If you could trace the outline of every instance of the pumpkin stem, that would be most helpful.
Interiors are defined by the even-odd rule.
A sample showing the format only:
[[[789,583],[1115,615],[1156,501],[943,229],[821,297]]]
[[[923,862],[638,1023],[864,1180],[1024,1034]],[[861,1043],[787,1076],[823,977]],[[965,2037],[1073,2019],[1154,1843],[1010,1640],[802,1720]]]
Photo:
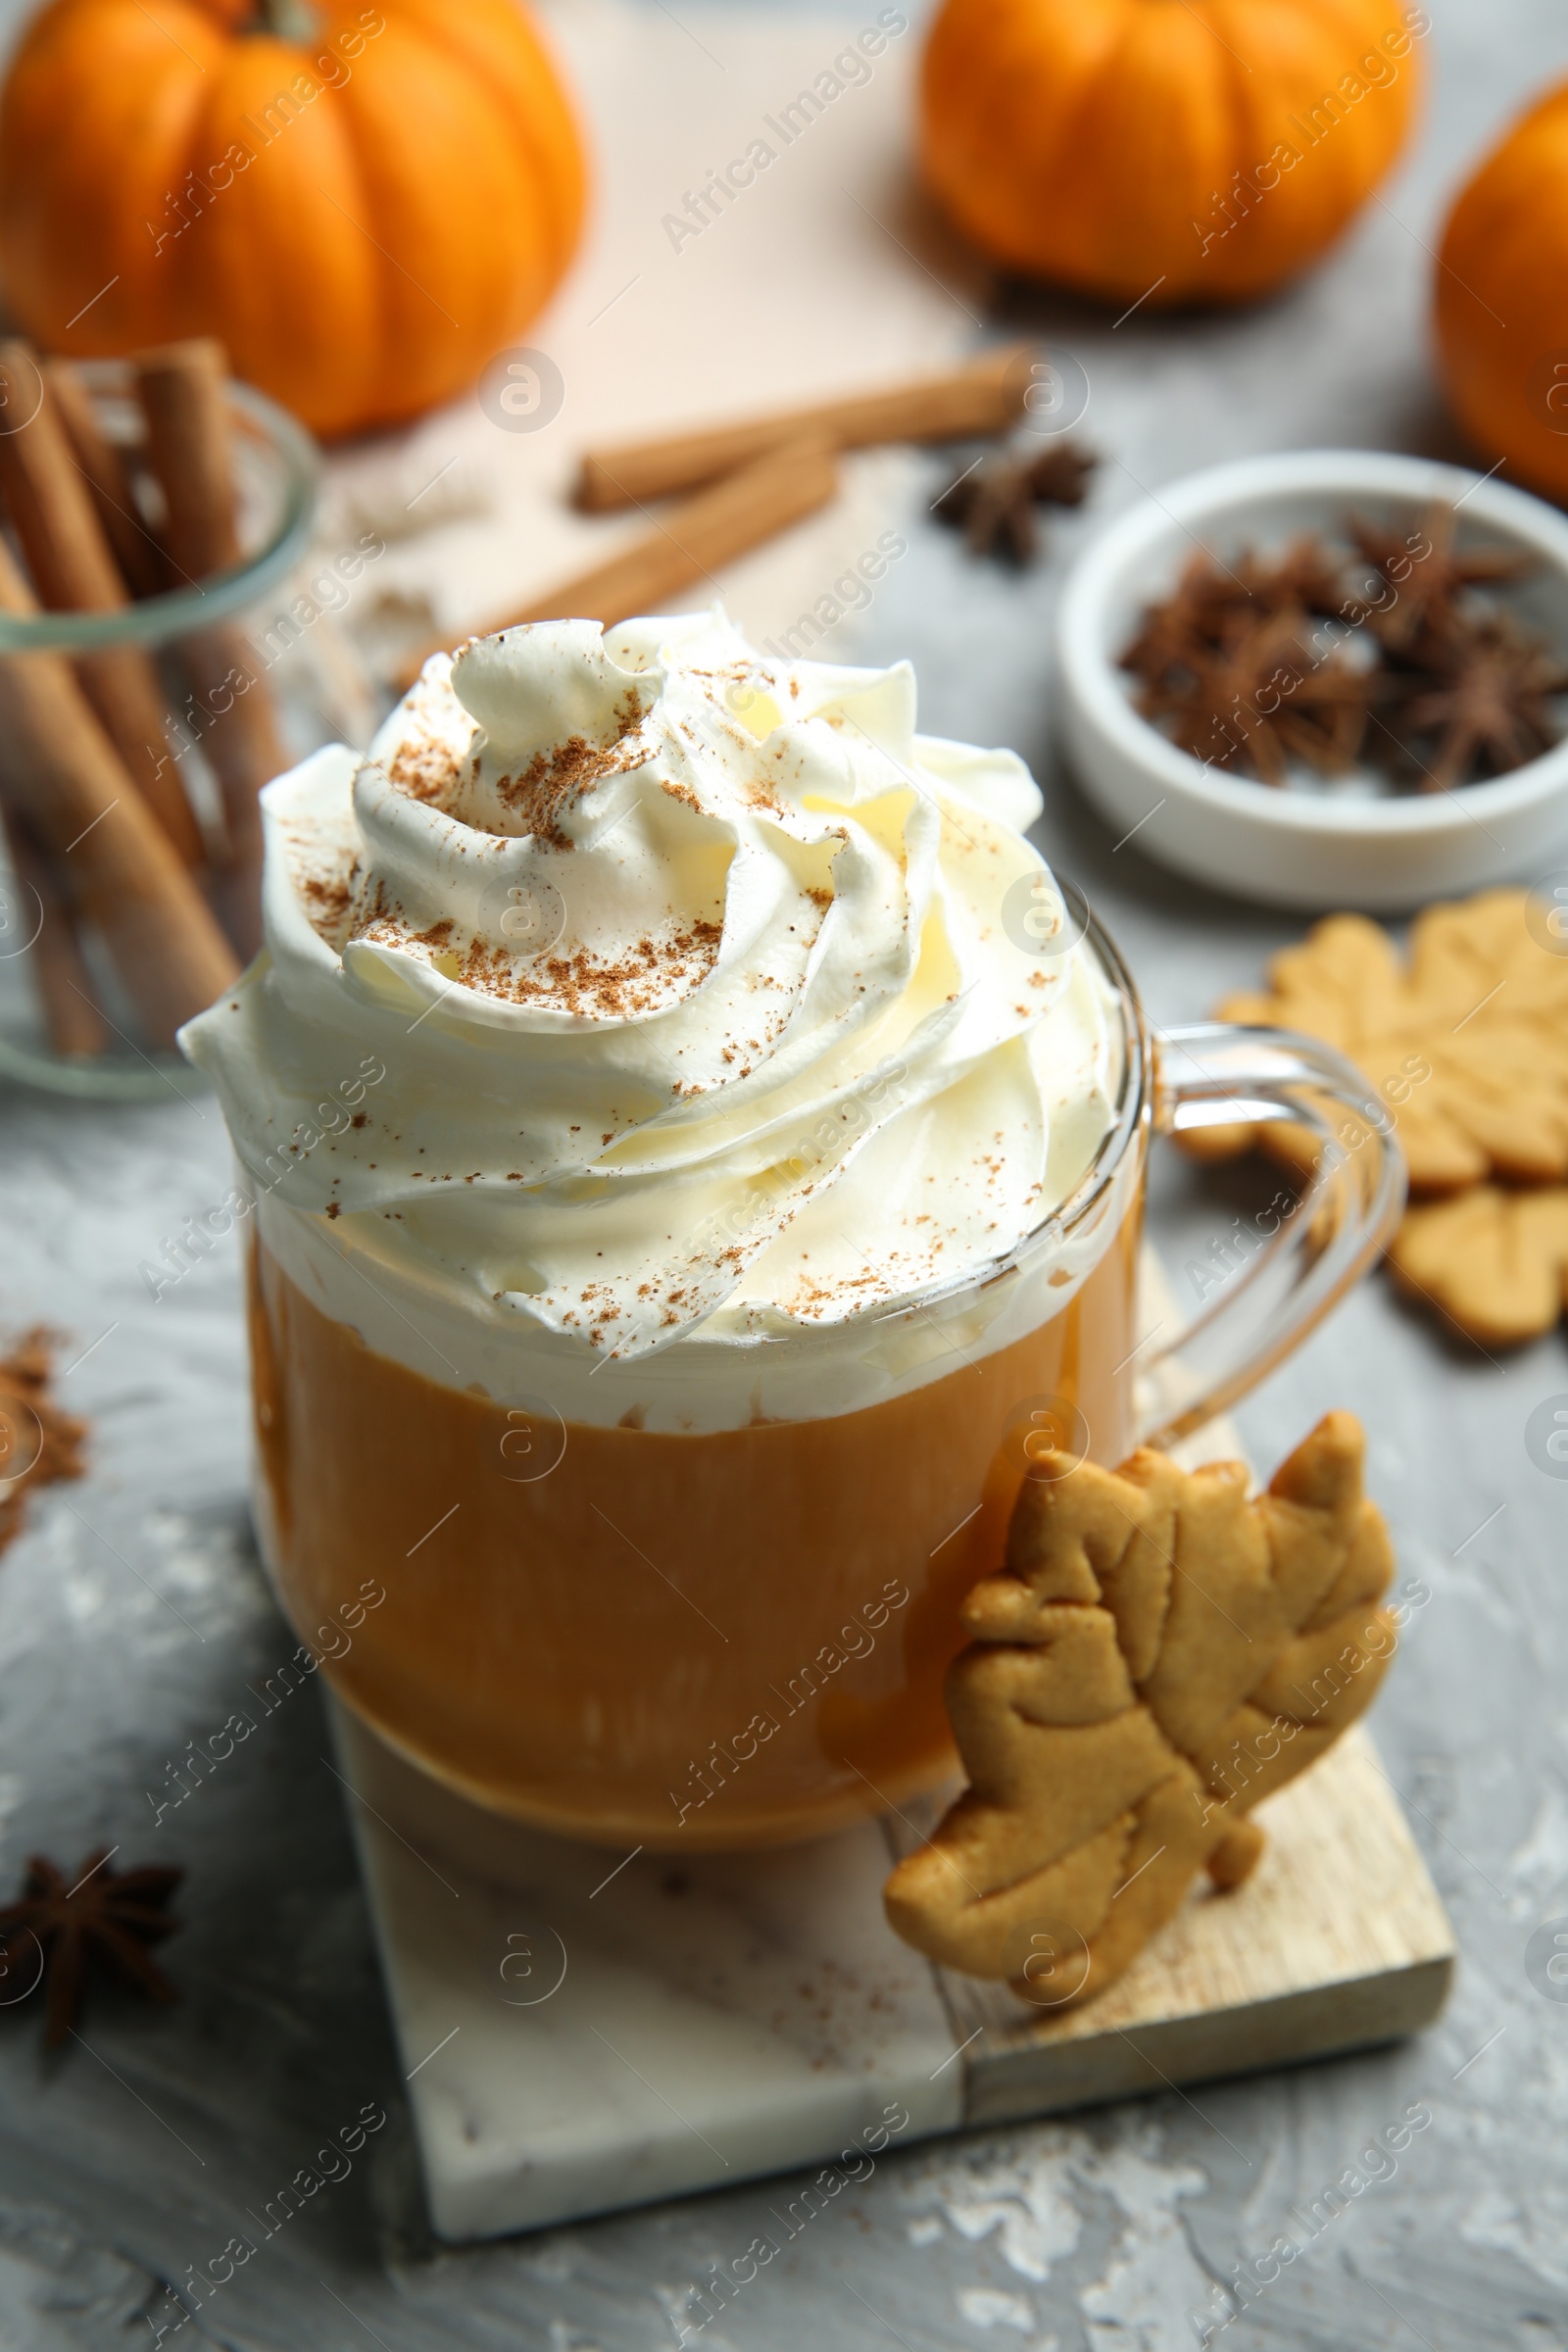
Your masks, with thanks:
[[[280,39],[308,43],[317,37],[319,27],[316,12],[307,0],[260,0],[260,20],[265,29]]]

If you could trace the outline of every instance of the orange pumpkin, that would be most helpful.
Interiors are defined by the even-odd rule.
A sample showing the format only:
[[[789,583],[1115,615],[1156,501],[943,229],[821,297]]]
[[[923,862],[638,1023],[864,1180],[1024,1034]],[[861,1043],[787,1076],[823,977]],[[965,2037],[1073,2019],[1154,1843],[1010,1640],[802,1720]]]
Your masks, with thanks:
[[[1451,404],[1465,429],[1488,456],[1506,460],[1519,478],[1555,497],[1568,497],[1568,85],[1565,81],[1533,106],[1506,133],[1459,196],[1445,229],[1436,280],[1436,324],[1442,367]]]
[[[51,0],[25,33],[0,98],[0,275],[15,318],[41,344],[76,356],[108,355],[199,332],[220,336],[236,369],[328,436],[395,421],[458,393],[528,324],[560,278],[578,236],[584,169],[576,128],[554,66],[514,0]]]
[[[1416,45],[1428,23],[1421,11],[1394,0],[946,0],[924,52],[921,155],[928,183],[973,240],[1003,265],[1119,303],[1169,304],[1257,296],[1303,269],[1344,229],[1392,164],[1408,128],[1421,80]]]

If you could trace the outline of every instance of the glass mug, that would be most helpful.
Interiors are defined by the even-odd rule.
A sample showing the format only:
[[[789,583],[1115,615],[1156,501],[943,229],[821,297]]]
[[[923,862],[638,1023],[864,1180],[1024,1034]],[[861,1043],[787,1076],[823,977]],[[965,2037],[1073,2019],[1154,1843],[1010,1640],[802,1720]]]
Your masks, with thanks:
[[[1108,939],[1068,888],[1082,937],[1119,1005],[1124,1054],[1115,1121],[1076,1193],[1035,1233],[988,1271],[863,1321],[862,1356],[890,1373],[883,1400],[696,1435],[647,1431],[635,1410],[605,1422],[565,1421],[547,1396],[429,1381],[308,1296],[299,1246],[323,1219],[264,1200],[251,1271],[259,1534],[284,1610],[343,1699],[393,1747],[470,1799],[544,1829],[615,1846],[728,1849],[804,1839],[903,1802],[954,1768],[942,1689],[966,1590],[1002,1560],[1007,1520],[1024,1477],[1060,1471],[1060,1453],[1115,1464],[1140,1441],[1172,1442],[1239,1398],[1302,1340],[1391,1236],[1405,1191],[1391,1116],[1350,1065],[1315,1040],[1208,1023],[1152,1041],[1131,979]],[[1138,1269],[1151,1136],[1208,1124],[1282,1121],[1314,1130],[1322,1149],[1307,1192],[1184,1333],[1139,1330]],[[354,1268],[406,1325],[384,1256]],[[654,1358],[662,1394],[680,1393],[682,1342]]]

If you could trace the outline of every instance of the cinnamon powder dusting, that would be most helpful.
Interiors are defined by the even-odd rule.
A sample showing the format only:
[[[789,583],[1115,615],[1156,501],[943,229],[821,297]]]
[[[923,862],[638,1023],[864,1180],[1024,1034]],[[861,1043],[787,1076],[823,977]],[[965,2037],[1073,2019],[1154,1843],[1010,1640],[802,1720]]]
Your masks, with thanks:
[[[450,745],[433,737],[415,737],[401,744],[385,769],[390,783],[413,800],[441,808],[449,802],[464,773],[467,759],[458,756]]]
[[[592,792],[603,778],[642,765],[647,752],[622,748],[641,725],[645,711],[633,691],[616,708],[617,731],[607,744],[597,747],[578,734],[548,750],[541,750],[520,775],[497,779],[497,799],[521,818],[524,831],[560,850],[571,851],[576,845],[561,826],[560,817],[567,807]]]
[[[283,816],[279,824],[288,869],[301,909],[318,937],[340,953],[361,877],[361,860],[355,845],[347,841],[319,841],[309,829]]]
[[[700,984],[716,963],[722,935],[720,922],[691,917],[672,933],[643,937],[612,957],[596,956],[585,947],[517,963],[505,948],[493,948],[478,938],[471,942],[456,977],[466,987],[515,1003],[525,1003],[594,1017],[629,1018],[657,1010]]]
[[[351,901],[353,872],[329,876],[307,872],[300,880],[300,893],[306,903],[309,918],[318,930],[330,929],[346,914]]]
[[[330,947],[340,950],[352,909],[359,877],[359,866],[356,860],[334,872],[304,870],[296,873],[296,887],[307,918],[318,935]]]

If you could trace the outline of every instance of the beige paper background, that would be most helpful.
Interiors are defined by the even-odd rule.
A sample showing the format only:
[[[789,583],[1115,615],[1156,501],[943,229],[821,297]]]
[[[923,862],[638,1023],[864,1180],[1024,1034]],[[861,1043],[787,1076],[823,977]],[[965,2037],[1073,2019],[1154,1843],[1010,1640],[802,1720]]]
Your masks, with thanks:
[[[391,535],[466,503],[493,502],[490,513],[458,515],[396,542],[375,568],[374,595],[427,602],[436,626],[463,630],[576,572],[648,526],[639,515],[583,518],[566,504],[576,457],[586,443],[678,430],[948,365],[977,333],[979,304],[918,204],[910,159],[918,34],[909,26],[786,148],[765,124],[877,19],[873,4],[849,21],[808,10],[771,18],[682,5],[679,17],[626,0],[556,0],[541,13],[577,94],[592,156],[594,200],[583,247],[564,288],[523,339],[559,367],[564,387],[560,413],[539,430],[502,430],[471,394],[407,431],[330,460],[332,516],[352,501]],[[846,462],[842,494],[832,507],[727,569],[714,581],[736,618],[756,636],[788,627],[887,526],[907,487],[909,459],[878,452]],[[775,161],[702,233],[673,244],[662,218],[760,134],[776,149]]]

